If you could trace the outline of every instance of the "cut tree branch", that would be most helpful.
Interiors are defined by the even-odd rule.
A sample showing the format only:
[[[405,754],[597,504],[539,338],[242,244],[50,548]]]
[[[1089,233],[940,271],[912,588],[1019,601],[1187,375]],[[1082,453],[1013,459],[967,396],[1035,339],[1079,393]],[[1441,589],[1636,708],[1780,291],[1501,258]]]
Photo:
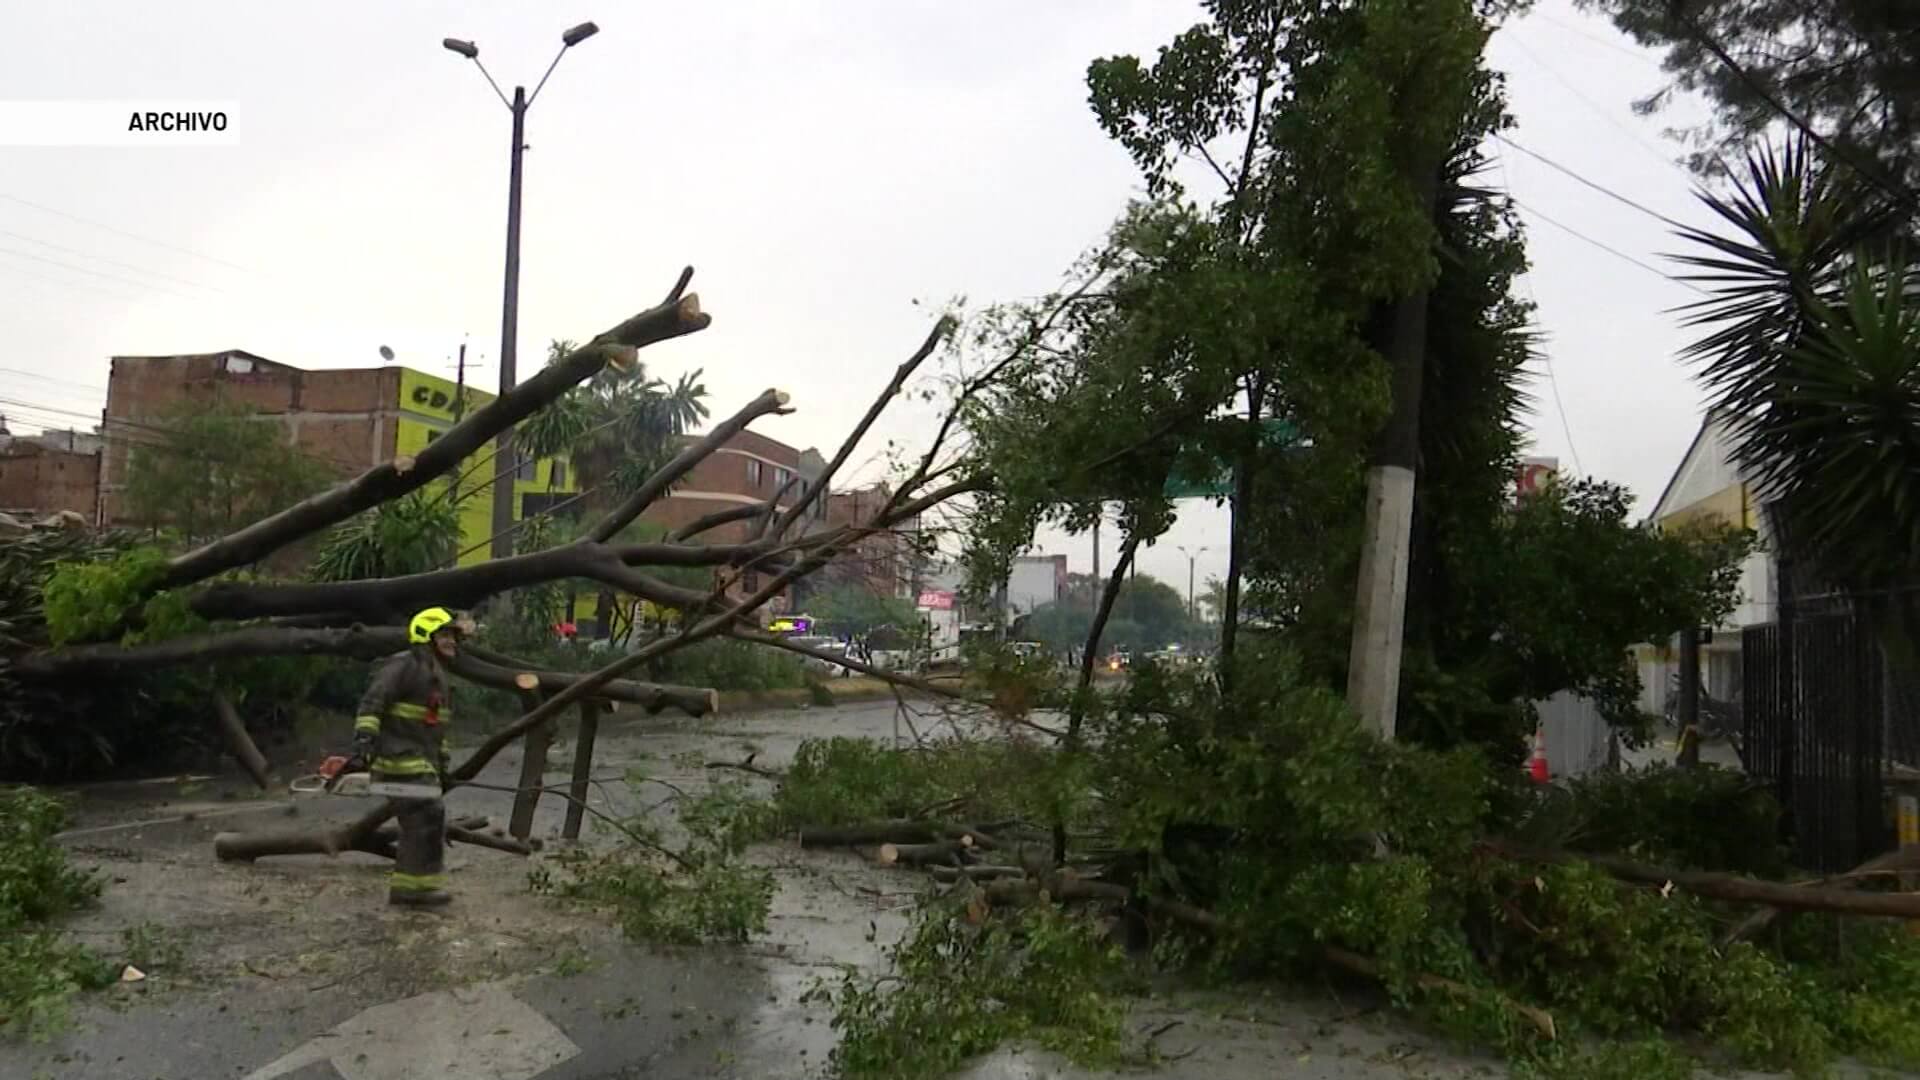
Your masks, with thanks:
[[[1810,911],[1913,919],[1920,918],[1920,893],[1866,892],[1791,884],[1722,873],[1678,870],[1638,863],[1622,857],[1525,848],[1497,842],[1485,842],[1483,848],[1505,857],[1525,861],[1559,864],[1586,861],[1623,880],[1657,886],[1671,885],[1701,896],[1728,901],[1760,904],[1786,911]]]
[[[414,457],[403,457],[375,466],[355,478],[170,561],[156,588],[177,588],[259,560],[291,542],[338,523],[366,509],[416,490],[458,465],[498,435],[601,370],[621,347],[638,348],[705,329],[712,319],[701,310],[697,295],[671,296],[666,302],[632,317],[546,367],[453,426]]]
[[[647,561],[654,565],[722,565],[751,558],[755,550],[734,546],[643,544],[612,547],[594,543],[577,543],[458,568],[389,578],[323,583],[219,582],[192,594],[189,603],[196,614],[209,619],[235,619],[345,612],[368,622],[400,621],[426,605],[473,607],[485,598],[507,590],[565,578],[582,578],[613,586],[665,606],[686,607],[704,601],[706,594],[660,581],[632,568],[635,562]]]
[[[192,662],[291,655],[339,655],[372,660],[407,649],[405,630],[394,626],[370,627],[357,625],[343,628],[307,629],[284,627],[253,627],[217,634],[192,635],[141,646],[91,645],[26,655],[14,661],[13,670],[16,675],[38,678],[114,675],[147,668]],[[476,649],[463,650],[450,665],[451,673],[488,688],[513,691],[515,674],[527,671],[539,677],[541,689],[551,693],[568,688],[582,676],[569,673],[544,671],[514,659]],[[697,718],[717,711],[717,695],[713,690],[615,679],[600,687],[596,696],[638,705],[652,713],[671,706]]]
[[[762,415],[785,412],[789,394],[775,389],[768,389],[734,415],[721,422],[699,440],[688,446],[644,482],[642,486],[593,527],[585,539],[603,543],[619,533],[693,468]]]
[[[234,756],[261,790],[269,788],[269,770],[268,763],[248,733],[244,723],[226,693],[215,691],[213,698],[217,723]]]
[[[871,404],[861,420],[845,439],[833,458],[803,494],[800,500],[781,514],[775,531],[776,535],[784,534],[829,487],[835,475],[848,459],[887,406],[900,392],[905,383],[955,326],[951,317],[942,317],[917,349],[898,367],[887,385]]]

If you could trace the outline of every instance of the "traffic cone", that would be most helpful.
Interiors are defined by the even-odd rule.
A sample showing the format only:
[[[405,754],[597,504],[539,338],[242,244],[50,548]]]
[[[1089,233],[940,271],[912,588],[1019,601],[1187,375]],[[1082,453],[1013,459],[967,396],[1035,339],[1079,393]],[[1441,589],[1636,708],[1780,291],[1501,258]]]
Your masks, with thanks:
[[[1545,784],[1550,781],[1550,771],[1547,757],[1543,726],[1536,726],[1532,755],[1529,765],[1529,775],[1533,782]]]

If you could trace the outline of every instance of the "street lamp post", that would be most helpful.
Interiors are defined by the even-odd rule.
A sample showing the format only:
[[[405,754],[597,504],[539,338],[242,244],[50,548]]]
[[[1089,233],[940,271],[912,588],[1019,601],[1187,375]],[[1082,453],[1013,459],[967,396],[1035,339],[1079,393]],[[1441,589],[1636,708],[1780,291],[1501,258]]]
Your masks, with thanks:
[[[516,86],[510,101],[480,62],[476,43],[452,38],[443,39],[443,47],[475,63],[492,88],[511,112],[512,122],[501,343],[499,391],[503,397],[516,383],[522,177],[526,112],[567,50],[599,32],[595,24],[587,21],[564,32],[563,46],[530,96],[523,86]],[[498,559],[512,555],[513,499],[518,470],[511,429],[501,432],[496,441],[491,557]]]
[[[1188,594],[1189,622],[1194,621],[1197,615],[1194,592],[1195,564],[1198,555],[1208,550],[1207,546],[1201,546],[1190,552],[1183,546],[1175,548],[1189,558],[1189,583]]]

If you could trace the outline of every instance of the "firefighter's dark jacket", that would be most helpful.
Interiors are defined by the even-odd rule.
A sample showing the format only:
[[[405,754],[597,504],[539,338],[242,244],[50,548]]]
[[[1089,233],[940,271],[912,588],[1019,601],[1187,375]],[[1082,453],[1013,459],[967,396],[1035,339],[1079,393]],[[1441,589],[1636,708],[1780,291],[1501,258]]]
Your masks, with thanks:
[[[452,719],[446,672],[429,645],[416,646],[383,661],[360,704],[354,730],[375,734],[374,771],[399,776],[444,775],[447,765],[447,727]]]

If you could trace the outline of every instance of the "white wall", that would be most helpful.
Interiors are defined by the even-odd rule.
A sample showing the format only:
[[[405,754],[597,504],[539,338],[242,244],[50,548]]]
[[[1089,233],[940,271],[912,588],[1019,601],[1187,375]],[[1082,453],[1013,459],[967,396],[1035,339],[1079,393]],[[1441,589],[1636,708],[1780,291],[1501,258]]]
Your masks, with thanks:
[[[1007,601],[1011,615],[1027,614],[1041,606],[1057,599],[1057,582],[1055,574],[1055,563],[1050,559],[1033,559],[1023,557],[1013,560],[1007,588]]]

